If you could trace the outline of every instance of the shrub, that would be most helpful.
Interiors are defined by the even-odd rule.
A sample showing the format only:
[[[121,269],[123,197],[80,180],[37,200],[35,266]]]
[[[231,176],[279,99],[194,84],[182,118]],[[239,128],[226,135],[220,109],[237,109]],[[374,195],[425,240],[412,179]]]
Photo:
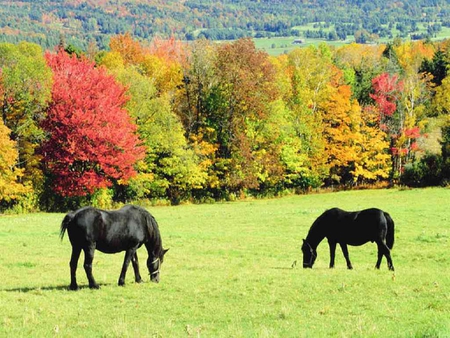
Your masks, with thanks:
[[[441,185],[444,179],[443,173],[444,167],[444,163],[443,159],[441,155],[433,154],[426,154],[418,163],[410,164],[405,166],[404,171],[401,177],[401,183],[406,185],[414,187],[435,186]]]

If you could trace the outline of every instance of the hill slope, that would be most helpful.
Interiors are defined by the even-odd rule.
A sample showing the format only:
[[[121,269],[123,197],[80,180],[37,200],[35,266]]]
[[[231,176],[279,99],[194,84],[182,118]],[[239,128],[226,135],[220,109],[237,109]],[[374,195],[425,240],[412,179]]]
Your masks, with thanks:
[[[25,40],[37,43],[47,48],[57,45],[62,35],[66,41],[82,48],[86,47],[89,41],[95,41],[100,48],[107,46],[110,36],[127,32],[138,38],[148,39],[156,35],[166,37],[172,35],[180,39],[194,39],[202,36],[214,40],[239,38],[245,36],[263,37],[276,36],[308,35],[331,40],[343,39],[356,33],[379,36],[386,37],[395,29],[398,34],[407,36],[426,29],[426,35],[432,35],[444,26],[450,26],[450,4],[444,0],[415,0],[388,2],[381,0],[305,0],[301,1],[287,0],[223,0],[219,1],[199,0],[130,0],[126,1],[116,0],[68,0],[62,1],[30,0],[20,1],[0,0],[0,41],[15,42]],[[306,32],[297,28],[312,23],[316,23],[310,31]]]

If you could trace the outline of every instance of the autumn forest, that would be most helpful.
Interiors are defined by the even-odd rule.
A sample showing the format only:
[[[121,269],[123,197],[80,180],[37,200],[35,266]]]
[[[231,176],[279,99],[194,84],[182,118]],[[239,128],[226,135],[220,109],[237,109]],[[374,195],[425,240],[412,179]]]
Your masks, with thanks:
[[[243,39],[219,44],[202,39],[187,44],[175,39],[154,39],[145,45],[127,33],[111,37],[108,50],[89,49],[77,53],[61,43],[58,49],[45,51],[38,45],[28,42],[0,43],[0,209],[17,211],[42,210],[65,210],[87,202],[105,208],[117,203],[144,200],[176,204],[186,201],[200,203],[241,198],[247,196],[273,196],[325,187],[353,188],[399,184],[413,186],[446,185],[450,176],[450,78],[447,73],[450,57],[450,41],[404,41],[397,39],[386,45],[349,44],[338,48],[324,44],[303,48],[275,57],[257,49],[251,39]]]

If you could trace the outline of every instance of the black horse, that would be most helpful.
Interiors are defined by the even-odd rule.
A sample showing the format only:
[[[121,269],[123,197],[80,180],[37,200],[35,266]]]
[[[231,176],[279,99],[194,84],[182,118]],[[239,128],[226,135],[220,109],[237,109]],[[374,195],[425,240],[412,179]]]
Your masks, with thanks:
[[[317,256],[316,248],[323,239],[327,238],[329,244],[330,254],[330,268],[334,268],[336,244],[339,244],[346,260],[348,269],[353,269],[349,257],[347,245],[358,246],[362,245],[368,242],[375,242],[378,247],[378,259],[376,263],[376,268],[379,269],[383,255],[386,256],[388,268],[394,272],[394,268],[390,253],[394,243],[394,222],[388,213],[378,209],[374,208],[353,212],[348,212],[338,208],[334,208],[326,211],[315,220],[308,233],[307,237],[303,241],[302,249],[303,255],[303,268],[312,268]]]
[[[142,282],[139,269],[137,249],[144,244],[148,252],[147,266],[149,270],[151,282],[159,282],[160,269],[164,256],[167,251],[163,249],[162,242],[157,222],[149,212],[140,207],[129,205],[115,211],[106,211],[90,207],[85,207],[73,212],[68,213],[62,221],[60,237],[62,241],[66,229],[72,246],[72,253],[70,263],[71,279],[70,290],[77,290],[76,272],[79,257],[82,249],[84,253],[84,267],[89,283],[89,287],[95,289],[99,288],[92,274],[92,265],[95,249],[105,253],[115,253],[126,251],[122,268],[118,283],[121,286],[125,284],[125,277],[128,266],[131,260],[134,270],[136,283]]]

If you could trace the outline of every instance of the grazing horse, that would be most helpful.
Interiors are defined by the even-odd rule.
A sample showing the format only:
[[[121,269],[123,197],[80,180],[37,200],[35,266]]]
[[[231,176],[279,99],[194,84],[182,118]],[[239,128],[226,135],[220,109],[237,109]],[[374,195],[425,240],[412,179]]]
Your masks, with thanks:
[[[134,270],[136,283],[142,282],[139,270],[137,249],[144,244],[148,252],[147,266],[149,270],[151,282],[159,282],[160,269],[164,256],[167,251],[163,249],[162,242],[157,222],[149,212],[140,207],[128,205],[116,211],[108,211],[97,209],[93,207],[85,207],[67,214],[62,221],[60,237],[62,241],[66,229],[72,246],[72,253],[70,263],[71,279],[70,290],[77,290],[76,272],[79,257],[82,249],[84,253],[84,267],[89,283],[89,287],[93,289],[99,288],[92,274],[92,265],[95,249],[107,253],[117,253],[122,251],[126,252],[118,283],[119,287],[125,284],[125,277],[128,266],[131,260]]]
[[[315,220],[308,233],[307,237],[303,241],[302,249],[303,255],[303,268],[312,268],[317,256],[316,248],[324,238],[327,238],[330,251],[330,268],[334,268],[336,244],[339,244],[346,260],[348,269],[353,269],[349,257],[347,245],[358,246],[362,245],[368,242],[375,242],[378,247],[378,257],[375,268],[379,269],[383,255],[386,257],[389,270],[395,271],[390,253],[394,243],[394,222],[388,213],[376,208],[366,209],[361,211],[349,212],[336,208],[334,208],[326,211]]]

